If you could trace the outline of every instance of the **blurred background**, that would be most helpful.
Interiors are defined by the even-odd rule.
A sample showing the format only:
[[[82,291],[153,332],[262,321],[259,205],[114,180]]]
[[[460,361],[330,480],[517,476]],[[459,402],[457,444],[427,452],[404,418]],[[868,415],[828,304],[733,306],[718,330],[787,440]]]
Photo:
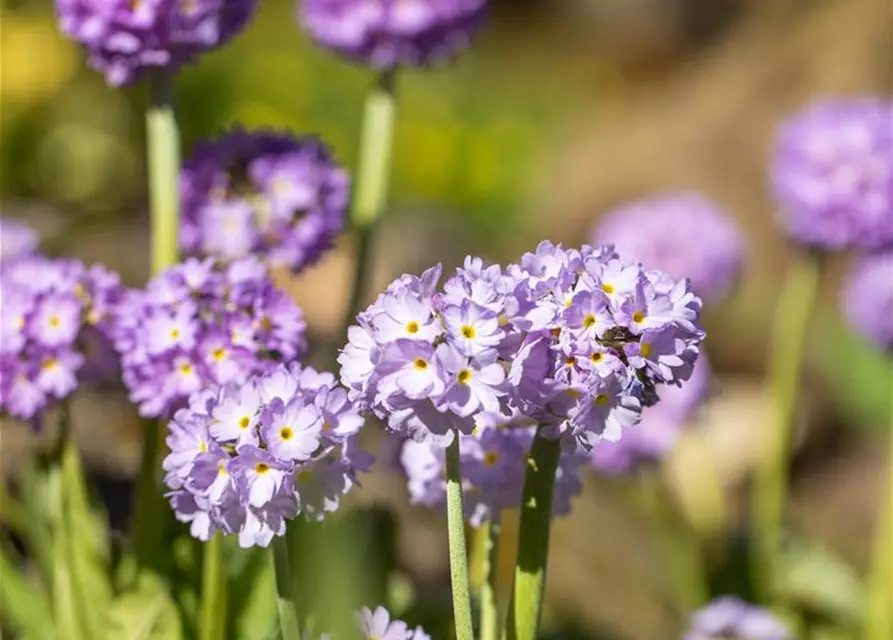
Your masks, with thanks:
[[[734,296],[706,314],[707,349],[717,375],[716,392],[698,417],[699,428],[687,432],[668,465],[670,483],[690,522],[706,539],[725,536],[741,520],[750,471],[759,454],[769,409],[762,379],[773,307],[790,251],[773,223],[773,203],[767,187],[767,163],[774,128],[786,115],[823,95],[890,94],[893,89],[893,12],[888,0],[494,0],[493,20],[472,51],[433,73],[403,73],[399,79],[399,113],[391,207],[376,240],[375,290],[405,271],[416,272],[441,259],[449,270],[470,253],[506,263],[546,238],[579,246],[601,214],[626,201],[672,189],[698,189],[730,211],[749,241],[748,268]],[[0,23],[0,133],[2,137],[2,216],[23,218],[42,233],[49,251],[104,262],[136,287],[144,283],[149,269],[142,109],[147,98],[142,87],[115,91],[86,66],[79,48],[59,35],[49,0],[5,0]],[[890,413],[893,372],[880,355],[848,333],[835,308],[842,257],[823,275],[822,298],[807,341],[806,392],[793,476],[792,525],[862,572],[867,564],[874,509],[880,500],[884,464],[883,429]],[[244,35],[182,74],[179,90],[185,149],[233,124],[287,128],[323,136],[343,165],[353,168],[363,100],[370,74],[313,48],[295,23],[293,0],[266,0]],[[577,629],[584,637],[659,639],[675,637],[682,623],[673,612],[647,524],[627,500],[628,486],[592,475],[571,517],[558,523],[553,539],[547,611],[551,625]],[[127,484],[139,461],[140,425],[122,390],[110,387],[80,398],[75,409],[76,430],[89,465],[102,480],[113,519],[127,514]],[[448,571],[441,515],[409,507],[403,483],[380,466],[353,499],[387,506],[398,512],[399,562],[420,585],[443,585]],[[305,310],[318,354],[331,347],[347,300],[352,254],[345,240],[318,265],[284,282]],[[24,426],[3,422],[0,451],[4,474],[14,475],[24,452],[39,445]],[[721,482],[724,509],[706,481],[715,477]]]

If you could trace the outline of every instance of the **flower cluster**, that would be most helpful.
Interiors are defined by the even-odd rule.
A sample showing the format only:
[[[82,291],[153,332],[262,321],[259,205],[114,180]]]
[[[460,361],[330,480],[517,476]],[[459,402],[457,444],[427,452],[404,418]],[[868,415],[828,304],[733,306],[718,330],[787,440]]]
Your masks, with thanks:
[[[186,252],[195,255],[211,255],[223,260],[231,260],[253,254],[262,257],[274,266],[283,266],[295,271],[318,260],[343,227],[349,196],[349,179],[347,173],[335,164],[326,146],[315,138],[298,138],[289,133],[266,131],[250,132],[237,128],[214,141],[199,145],[181,172],[183,212],[182,244]]]
[[[8,260],[23,256],[31,255],[36,252],[39,242],[38,236],[34,230],[23,222],[8,218],[0,218],[0,260]]]
[[[243,258],[225,266],[209,257],[205,260],[191,259],[170,268],[151,281],[144,290],[128,291],[118,308],[114,339],[123,367],[123,380],[143,417],[171,416],[191,394],[208,385],[243,381],[250,375],[272,369],[277,362],[290,362],[302,354],[306,347],[304,319],[300,309],[284,292],[274,287],[265,266],[254,258]]]
[[[357,437],[365,421],[332,374],[294,365],[281,365],[267,374],[251,377],[245,383],[208,387],[191,396],[188,408],[179,409],[170,423],[167,441],[170,451],[163,463],[169,498],[178,520],[190,523],[192,536],[206,541],[215,530],[238,535],[241,547],[267,546],[274,536],[284,535],[286,521],[301,515],[310,520],[320,520],[339,507],[340,497],[357,484],[356,473],[368,470],[374,459],[357,448]]]
[[[304,0],[301,4],[300,19],[311,36],[322,45],[350,59],[357,60],[379,70],[400,66],[425,66],[452,57],[467,46],[473,33],[484,23],[486,0],[411,0],[400,2],[391,2],[387,0]]]
[[[18,418],[38,424],[42,411],[71,394],[81,382],[97,381],[115,371],[117,361],[109,340],[114,310],[122,293],[119,277],[99,265],[88,268],[76,260],[53,260],[40,256],[31,256],[3,262],[0,273],[0,408]]]
[[[502,510],[517,508],[521,503],[528,456],[535,434],[535,427],[528,419],[518,415],[507,418],[501,414],[484,414],[478,416],[477,425],[472,435],[460,435],[460,462],[462,471],[463,495],[466,516],[472,526],[479,526],[487,521],[498,521]],[[432,441],[418,442],[409,439],[404,442],[400,458],[402,469],[407,477],[412,503],[433,507],[444,507],[446,502],[445,458],[443,449]],[[583,490],[578,470],[589,461],[585,453],[567,450],[561,454],[556,475],[552,505],[552,514],[561,517],[571,512],[571,500]]]
[[[793,640],[792,634],[767,610],[747,603],[734,596],[726,596],[718,598],[702,609],[694,614],[688,631],[681,640],[719,640],[724,639],[747,640]]]
[[[744,242],[737,227],[730,217],[715,204],[697,193],[681,192],[637,201],[610,212],[592,228],[591,237],[594,244],[611,244],[619,255],[625,260],[635,261],[666,272],[676,279],[690,278],[693,290],[707,303],[718,301],[727,295],[739,277],[744,261]]]
[[[411,630],[405,622],[398,620],[392,620],[388,611],[384,607],[380,606],[373,611],[366,607],[361,608],[358,616],[358,626],[363,638],[371,640],[430,640],[430,636],[419,626]]]
[[[820,101],[808,107],[785,123],[780,130],[772,173],[772,182],[780,207],[779,213],[781,224],[792,238],[805,245],[822,249],[838,249],[857,247],[873,249],[893,242],[893,103],[874,99]]]
[[[176,69],[204,52],[221,46],[243,29],[252,15],[257,4],[255,0],[147,0],[136,2],[129,0],[56,0],[56,10],[62,31],[85,47],[89,55],[89,64],[104,74],[107,82],[115,86],[132,82],[151,69]]]
[[[660,403],[643,410],[641,422],[626,431],[621,439],[615,442],[601,442],[591,450],[591,464],[600,472],[611,475],[634,473],[640,466],[659,462],[668,454],[675,444],[682,430],[692,416],[707,392],[710,379],[709,364],[702,353],[695,365],[690,379],[681,387],[668,387],[660,392]]]
[[[691,373],[704,333],[697,325],[701,302],[690,290],[687,280],[675,281],[668,274],[621,262],[610,248],[571,250],[545,241],[518,263],[503,269],[470,256],[439,293],[440,266],[428,270],[420,277],[406,275],[393,282],[372,306],[360,314],[339,357],[342,381],[359,403],[383,420],[394,433],[420,441],[432,439],[442,446],[451,442],[454,432],[470,434],[480,414],[523,415],[588,448],[601,439],[617,440],[624,428],[638,422],[641,408],[657,401],[656,386],[682,383]]]
[[[849,322],[859,333],[886,350],[893,351],[893,249],[885,252],[865,255],[858,258],[844,284],[841,294],[841,306]]]

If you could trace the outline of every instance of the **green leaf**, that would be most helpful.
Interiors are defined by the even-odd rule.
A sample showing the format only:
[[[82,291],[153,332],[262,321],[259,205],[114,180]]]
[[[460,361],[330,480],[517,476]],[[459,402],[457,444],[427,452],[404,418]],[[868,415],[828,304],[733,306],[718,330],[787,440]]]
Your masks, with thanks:
[[[108,611],[106,638],[110,640],[180,640],[184,637],[181,621],[176,607],[158,576],[149,572],[141,572],[135,587],[113,600]]]
[[[247,640],[264,640],[274,635],[277,629],[278,620],[275,578],[271,554],[264,549],[252,549],[248,560],[233,577],[230,604],[234,611],[235,619],[234,623],[235,637]]]
[[[781,560],[779,594],[786,602],[807,614],[837,624],[855,628],[861,623],[865,598],[863,585],[852,567],[826,550],[802,541],[792,541]]]
[[[52,609],[48,596],[39,586],[29,583],[8,554],[4,544],[0,547],[0,607],[14,628],[21,632],[24,637],[38,639],[51,639],[57,636],[53,626]]]
[[[33,558],[39,569],[45,585],[51,585],[53,576],[53,543],[51,534],[53,522],[52,510],[54,503],[50,495],[50,472],[45,463],[35,456],[24,466],[20,479],[20,491],[24,510],[25,542],[29,556]]]

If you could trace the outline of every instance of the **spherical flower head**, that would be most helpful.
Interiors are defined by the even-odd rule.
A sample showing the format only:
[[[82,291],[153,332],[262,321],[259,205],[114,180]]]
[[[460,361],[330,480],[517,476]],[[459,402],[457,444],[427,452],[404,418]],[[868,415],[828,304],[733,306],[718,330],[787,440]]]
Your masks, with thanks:
[[[472,36],[484,22],[487,0],[404,0],[397,2],[386,0],[302,0],[299,12],[300,21],[313,39],[323,46],[339,54],[377,69],[387,69],[399,66],[422,67],[451,58],[468,46]]]
[[[349,196],[349,179],[347,173],[335,163],[328,148],[319,140],[309,137],[300,138],[286,132],[262,131],[250,132],[236,128],[213,141],[200,144],[181,172],[183,208],[182,244],[187,253],[230,261],[253,254],[276,267],[285,267],[294,272],[317,261],[333,244],[334,239],[343,227]]]
[[[188,406],[177,411],[169,425],[167,443],[170,451],[163,463],[169,499],[178,519],[189,524],[193,536],[206,541],[215,530],[238,536],[241,547],[267,546],[273,537],[284,535],[287,521],[300,516],[317,522],[339,507],[341,497],[357,484],[357,473],[368,471],[374,459],[357,447],[357,437],[365,421],[332,375],[294,365],[281,365],[265,374],[252,376],[243,382],[206,387],[190,397]]]
[[[257,4],[255,0],[114,0],[56,0],[56,11],[62,31],[86,49],[90,66],[103,73],[109,85],[117,86],[129,83],[154,70],[172,71],[193,60],[200,54],[225,44],[245,27]]]
[[[773,189],[779,205],[778,214],[780,224],[792,239],[806,246],[827,250],[839,250],[851,247],[874,249],[893,243],[893,103],[878,98],[820,100],[797,113],[781,126],[778,136],[771,175]]]
[[[852,327],[861,335],[889,352],[893,352],[893,249],[880,253],[864,255],[858,258],[844,282],[841,292],[841,305],[845,316]]]
[[[150,282],[144,290],[129,291],[117,310],[114,329],[114,342],[121,359],[125,384],[143,417],[170,416],[185,404],[190,395],[207,386],[243,382],[253,374],[273,370],[278,362],[290,361],[302,355],[306,348],[306,327],[301,310],[284,292],[274,287],[265,266],[253,258],[239,259],[227,265],[210,258],[205,260],[191,259],[169,268]]]
[[[689,629],[681,640],[793,640],[793,636],[787,628],[767,610],[747,603],[734,596],[723,596],[715,600],[693,615]]]
[[[690,290],[688,280],[676,281],[666,274],[619,261],[613,251],[585,246],[578,251],[542,242],[536,253],[524,255],[520,263],[503,268],[469,257],[439,292],[440,266],[428,270],[420,277],[404,276],[394,281],[372,306],[360,314],[339,357],[342,380],[356,401],[379,416],[395,434],[445,447],[457,433],[469,435],[478,417],[488,414],[523,415],[548,428],[549,434],[569,437],[587,449],[600,439],[616,440],[627,426],[637,423],[642,408],[657,401],[657,386],[684,382],[690,375],[704,333],[697,325],[701,302]]]
[[[655,464],[664,458],[674,447],[682,431],[706,395],[710,379],[709,366],[705,357],[702,353],[695,364],[690,379],[680,386],[664,386],[660,392],[660,402],[643,410],[641,422],[629,428],[617,442],[599,441],[591,450],[591,463],[596,470],[606,475],[619,475],[633,473],[644,465]]]
[[[667,273],[675,280],[689,277],[693,290],[706,302],[717,302],[728,294],[739,277],[744,261],[744,241],[735,223],[719,206],[697,193],[682,192],[667,194],[630,203],[609,213],[592,228],[591,237],[594,244],[613,245],[615,250],[624,261],[638,262],[650,269],[657,269]]]
[[[7,261],[19,257],[31,255],[36,252],[39,242],[39,238],[36,232],[26,224],[18,220],[7,218],[0,218],[0,260]]]
[[[90,268],[75,260],[53,260],[36,255],[0,262],[0,409],[39,428],[43,412],[68,397],[81,383],[99,381],[117,370],[117,359],[111,345],[112,315],[123,293],[118,276],[97,265]]]

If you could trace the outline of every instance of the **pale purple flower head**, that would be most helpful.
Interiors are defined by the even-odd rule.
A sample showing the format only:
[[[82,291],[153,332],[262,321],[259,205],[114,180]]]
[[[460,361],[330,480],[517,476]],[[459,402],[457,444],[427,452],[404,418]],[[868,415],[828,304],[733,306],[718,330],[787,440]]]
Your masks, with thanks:
[[[349,331],[349,341],[339,357],[342,380],[355,400],[378,416],[396,435],[446,446],[456,432],[469,435],[480,415],[522,415],[587,448],[601,439],[617,440],[625,428],[637,422],[642,408],[656,401],[658,385],[679,385],[690,376],[704,333],[696,324],[701,304],[685,280],[676,281],[664,273],[620,262],[610,249],[571,250],[546,242],[506,269],[469,257],[438,293],[440,266],[427,270],[421,277],[407,276],[395,280]]]
[[[780,224],[792,239],[807,246],[827,250],[839,250],[851,247],[874,249],[893,243],[893,102],[874,98],[830,99],[818,101],[800,111],[783,124],[779,131],[771,175],[772,183],[779,206],[778,213]]]
[[[893,352],[893,249],[883,252],[861,256],[857,259],[843,285],[840,296],[843,313],[852,327],[861,335],[888,351]]]
[[[91,66],[104,74],[107,82],[114,86],[130,83],[152,70],[168,71],[177,69],[202,53],[223,45],[243,29],[252,15],[257,3],[253,0],[136,0],[56,0],[56,11],[62,31],[85,48]]]
[[[0,217],[0,261],[7,261],[15,258],[34,254],[38,248],[39,238],[37,234],[30,226],[16,219]]]
[[[724,596],[718,598],[697,612],[692,617],[689,629],[681,640],[793,640],[793,635],[784,625],[767,610],[747,603],[734,596]]]
[[[117,359],[110,342],[113,326],[112,315],[123,293],[118,276],[98,265],[88,268],[76,260],[53,260],[36,255],[0,262],[0,410],[38,426],[44,410],[66,398],[83,382],[94,382],[109,376],[117,370]]]
[[[299,16],[304,27],[319,44],[339,54],[377,69],[385,69],[401,66],[422,67],[451,58],[468,46],[472,36],[484,22],[487,2],[483,0],[403,0],[396,2],[389,0],[301,0]]]
[[[675,445],[682,431],[707,393],[710,376],[709,367],[705,355],[701,354],[694,366],[691,377],[681,386],[666,386],[661,389],[659,402],[655,405],[644,409],[639,423],[626,430],[618,441],[613,442],[605,440],[597,443],[591,450],[591,461],[594,468],[602,473],[612,475],[633,473],[643,465],[656,463],[663,459]]]
[[[639,200],[612,211],[594,225],[590,236],[593,243],[612,245],[623,261],[639,262],[648,268],[661,270],[676,279],[689,278],[693,290],[708,303],[719,301],[728,294],[739,277],[744,261],[744,242],[739,229],[729,216],[717,205],[699,194],[691,192],[680,192]]]
[[[368,471],[374,458],[357,447],[357,438],[365,420],[332,375],[294,365],[281,365],[265,374],[250,377],[242,382],[207,387],[191,396],[188,407],[178,410],[170,423],[167,443],[170,451],[163,463],[169,499],[179,521],[188,522],[193,536],[206,541],[215,530],[238,536],[241,547],[267,546],[273,537],[284,535],[287,521],[300,515],[309,520],[319,521],[339,507],[341,497],[357,484],[357,473]]]
[[[349,197],[349,179],[347,173],[335,163],[328,148],[314,137],[299,138],[287,132],[259,131],[250,132],[237,127],[214,141],[200,144],[186,163],[181,174],[183,209],[182,244],[188,255],[209,255],[228,262],[253,253],[271,265],[296,271],[317,261],[326,250],[330,249],[336,236],[342,229]]]
[[[144,290],[128,291],[116,315],[114,339],[123,367],[123,377],[132,401],[139,405],[140,414],[146,417],[169,416],[184,405],[191,394],[210,385],[243,382],[252,374],[273,370],[278,362],[294,360],[304,353],[306,347],[305,326],[301,310],[285,293],[274,286],[264,265],[253,258],[244,258],[225,265],[211,258],[200,260],[193,258],[168,269],[149,283]]]
[[[389,612],[383,606],[379,606],[373,611],[363,606],[357,614],[357,625],[362,637],[371,640],[430,640],[430,636],[420,627],[411,630],[405,622],[392,619]]]

